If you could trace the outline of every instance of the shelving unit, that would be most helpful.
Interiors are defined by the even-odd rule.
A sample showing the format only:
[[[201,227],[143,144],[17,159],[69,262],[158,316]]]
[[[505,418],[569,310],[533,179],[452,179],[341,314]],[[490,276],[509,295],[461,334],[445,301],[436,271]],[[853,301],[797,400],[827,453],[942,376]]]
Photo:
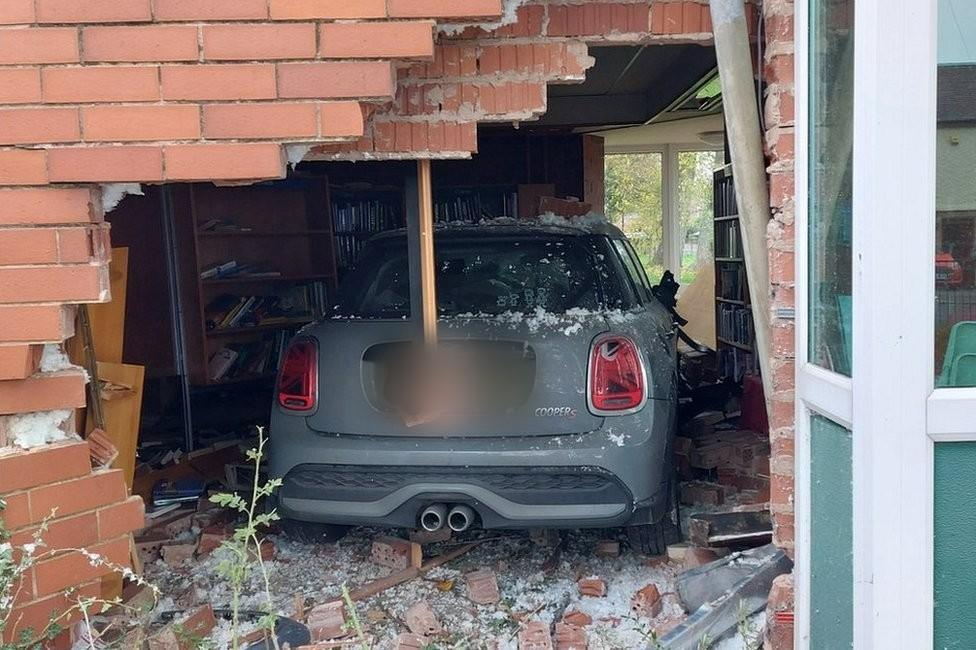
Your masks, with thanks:
[[[185,186],[177,205],[179,227],[187,233],[184,241],[192,241],[192,250],[182,252],[180,271],[184,352],[190,384],[197,387],[223,386],[272,380],[281,350],[293,333],[322,314],[335,294],[337,272],[328,180],[320,176],[235,188],[195,185]],[[224,359],[226,368],[221,372],[219,360]]]
[[[360,183],[353,183],[346,186],[331,188],[331,223],[335,240],[337,273],[341,276],[355,261],[369,237],[383,231],[405,227],[404,193],[401,187]]]
[[[715,266],[715,306],[718,373],[721,378],[740,381],[745,374],[758,374],[758,359],[755,354],[755,341],[747,277],[741,242],[741,234],[731,165],[726,165],[715,172],[713,191]]]

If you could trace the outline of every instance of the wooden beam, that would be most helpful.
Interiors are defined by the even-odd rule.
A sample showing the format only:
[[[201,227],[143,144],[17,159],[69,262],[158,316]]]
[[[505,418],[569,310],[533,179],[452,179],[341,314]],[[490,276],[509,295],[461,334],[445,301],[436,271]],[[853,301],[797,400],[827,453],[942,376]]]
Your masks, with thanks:
[[[418,160],[418,176],[419,224],[421,299],[424,342],[429,349],[437,345],[437,304],[433,236],[433,203],[430,159]]]

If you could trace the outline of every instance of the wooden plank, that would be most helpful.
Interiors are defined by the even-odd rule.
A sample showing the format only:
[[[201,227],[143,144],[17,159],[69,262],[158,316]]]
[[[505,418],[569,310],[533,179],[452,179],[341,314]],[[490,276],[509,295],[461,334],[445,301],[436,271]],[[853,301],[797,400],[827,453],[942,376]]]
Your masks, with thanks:
[[[98,362],[97,368],[100,379],[131,387],[132,394],[103,402],[102,409],[105,422],[104,430],[106,435],[119,451],[119,455],[111,466],[122,470],[127,486],[131,489],[133,485],[136,455],[140,425],[145,368],[141,366],[106,362]],[[91,431],[95,425],[90,412],[85,431]]]
[[[433,233],[433,206],[431,168],[430,159],[418,160],[418,192],[419,204],[420,266],[422,313],[424,338],[425,345],[430,348],[435,347],[437,343],[437,304]]]
[[[741,548],[766,544],[770,542],[772,537],[772,524],[769,510],[756,511],[703,513],[691,516],[689,526],[689,537],[691,542],[697,546],[706,547],[726,547]]]

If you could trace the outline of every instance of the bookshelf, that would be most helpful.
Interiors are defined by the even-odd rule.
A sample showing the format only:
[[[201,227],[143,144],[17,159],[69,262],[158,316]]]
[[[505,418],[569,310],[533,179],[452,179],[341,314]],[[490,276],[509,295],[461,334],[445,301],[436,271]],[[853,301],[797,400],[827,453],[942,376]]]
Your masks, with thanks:
[[[715,299],[716,333],[718,373],[721,378],[739,382],[745,374],[758,374],[758,359],[755,354],[755,342],[747,275],[742,246],[741,232],[731,165],[726,165],[714,172],[713,199],[713,213],[715,268]]]
[[[322,315],[333,299],[338,275],[327,178],[299,178],[245,187],[218,187],[204,184],[186,186],[175,208],[185,216],[177,220],[185,232],[181,241],[193,241],[190,250],[181,252],[180,276],[185,362],[192,386],[229,386],[273,379],[281,352],[290,337],[301,327]]]
[[[362,183],[351,183],[344,186],[331,187],[331,223],[335,237],[336,261],[337,272],[340,277],[352,266],[368,239],[379,232],[405,227],[405,211],[403,187]]]

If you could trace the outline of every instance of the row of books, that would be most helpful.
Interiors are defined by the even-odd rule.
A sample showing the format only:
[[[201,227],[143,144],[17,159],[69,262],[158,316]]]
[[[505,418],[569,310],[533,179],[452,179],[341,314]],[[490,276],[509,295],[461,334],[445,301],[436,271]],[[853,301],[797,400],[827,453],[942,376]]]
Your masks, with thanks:
[[[435,222],[453,222],[457,221],[472,222],[503,216],[518,216],[518,192],[495,193],[478,192],[466,192],[457,194],[450,198],[435,201],[434,206]]]
[[[364,247],[368,238],[355,234],[337,234],[335,240],[336,248],[336,264],[339,269],[345,269],[353,265]]]
[[[733,216],[738,214],[735,189],[733,178],[722,173],[717,172],[713,192],[713,213],[715,217]]]
[[[269,269],[266,263],[240,263],[236,260],[229,260],[211,265],[201,271],[200,276],[201,280],[209,280],[234,277],[257,277],[255,278],[267,277],[272,278],[281,276],[281,272],[277,270]]]
[[[714,244],[715,256],[719,258],[743,258],[743,249],[742,245],[739,220],[730,220],[728,221],[717,222],[715,232],[715,240]]]
[[[208,364],[208,375],[211,381],[218,382],[269,374],[276,370],[285,345],[292,336],[292,332],[283,330],[261,340],[255,341],[228,343],[217,350],[211,357]]]
[[[720,303],[719,308],[717,328],[717,336],[727,341],[751,346],[754,338],[753,319],[751,308],[747,307]]]
[[[286,325],[296,321],[315,319],[323,315],[328,305],[328,294],[324,282],[312,282],[283,288],[274,294],[258,295],[245,295],[221,294],[205,306],[205,318],[207,330],[214,330],[276,325]]]
[[[720,378],[740,382],[745,375],[758,374],[759,370],[757,357],[753,353],[733,347],[725,347],[718,350],[718,373]]]
[[[719,297],[730,300],[735,300],[744,301],[746,296],[746,291],[745,270],[744,265],[731,263],[721,263],[719,266],[717,289]]]
[[[334,229],[337,233],[366,232],[373,233],[397,228],[403,225],[402,209],[392,202],[373,199],[332,204],[332,211]]]

